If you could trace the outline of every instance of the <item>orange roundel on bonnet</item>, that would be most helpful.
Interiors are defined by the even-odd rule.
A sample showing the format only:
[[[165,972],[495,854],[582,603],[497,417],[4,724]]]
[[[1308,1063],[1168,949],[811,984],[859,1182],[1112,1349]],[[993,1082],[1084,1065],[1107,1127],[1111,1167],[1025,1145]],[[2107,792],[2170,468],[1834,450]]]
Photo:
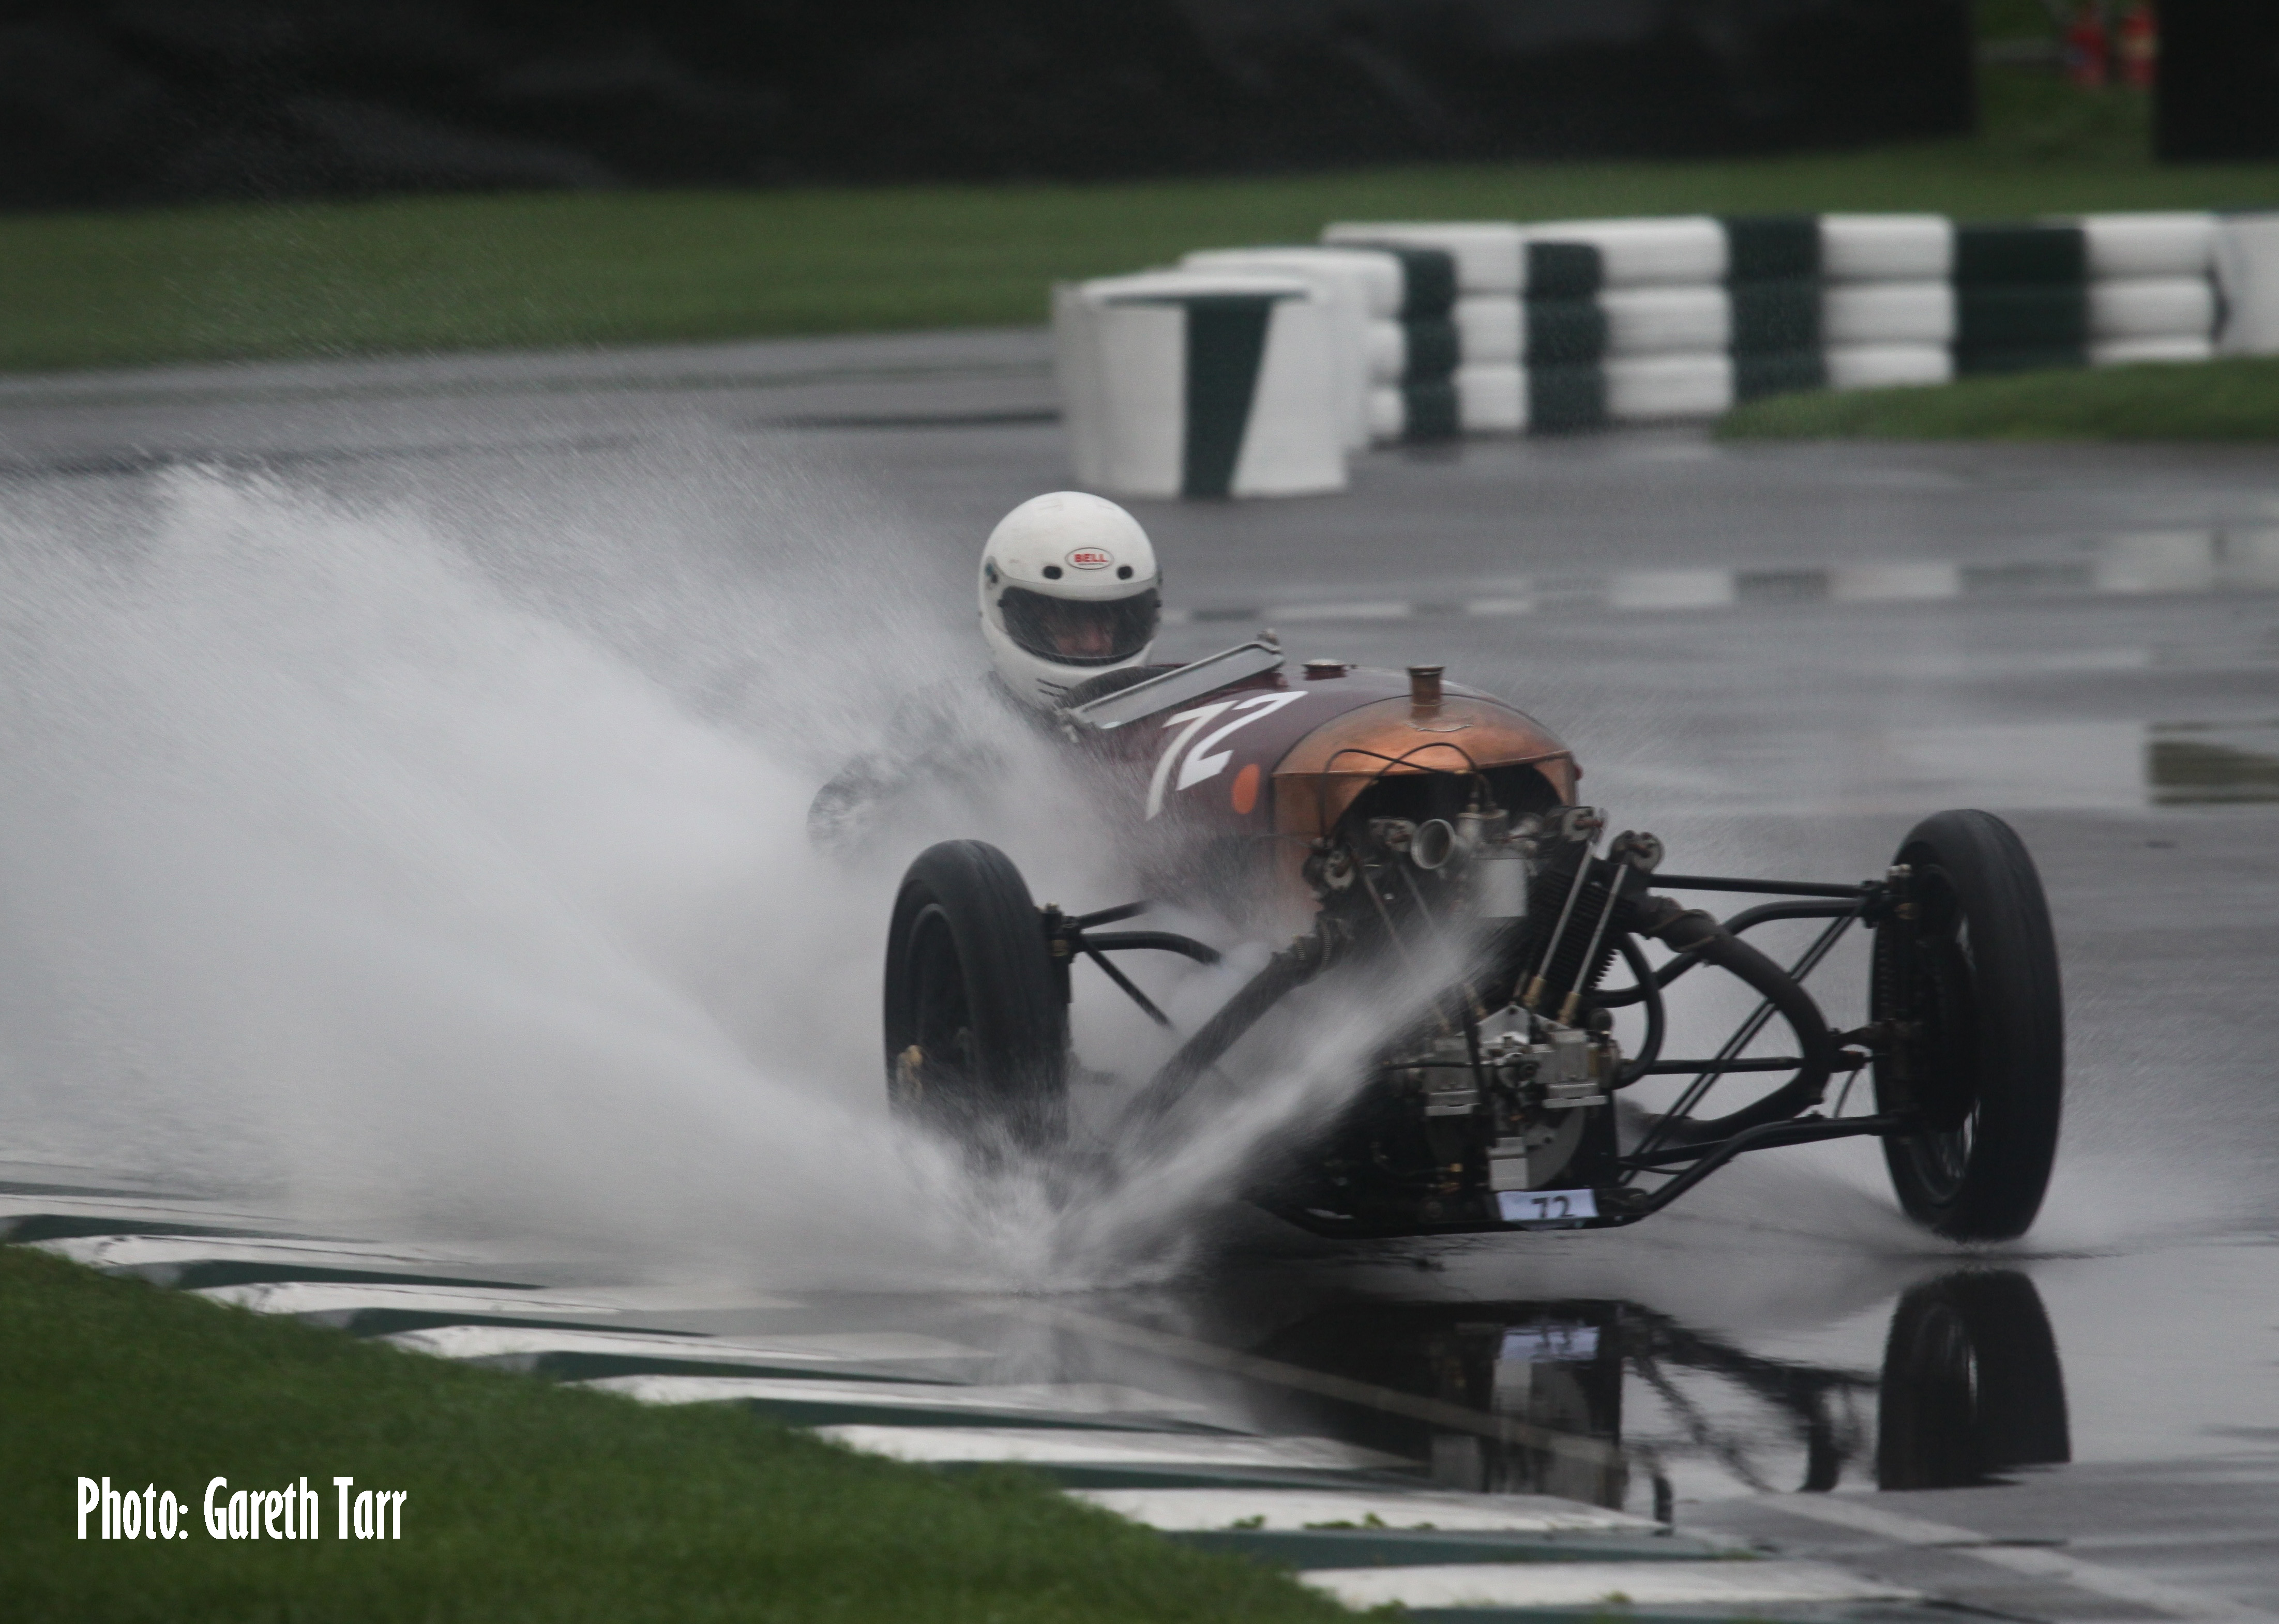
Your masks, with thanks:
[[[1257,802],[1262,776],[1259,763],[1253,762],[1243,767],[1237,774],[1232,783],[1231,795],[1232,808],[1236,814],[1247,816],[1254,810]]]

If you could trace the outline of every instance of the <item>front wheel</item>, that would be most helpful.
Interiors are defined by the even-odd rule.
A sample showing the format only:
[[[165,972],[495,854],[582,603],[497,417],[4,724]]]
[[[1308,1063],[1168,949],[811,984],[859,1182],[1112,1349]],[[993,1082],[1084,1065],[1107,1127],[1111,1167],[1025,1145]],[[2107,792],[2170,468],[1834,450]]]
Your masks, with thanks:
[[[1034,1151],[1055,1145],[1066,1131],[1067,1011],[1041,918],[1017,868],[1001,850],[981,841],[937,843],[917,857],[905,875],[891,919],[885,981],[884,1030],[889,1100],[896,1114],[922,1122],[985,1154],[1009,1146]]]
[[[1956,1240],[2000,1240],[2023,1234],[2037,1214],[2055,1158],[2063,1085],[2063,1022],[2058,960],[2045,894],[2030,856],[2009,824],[1984,811],[1957,809],[1928,817],[1909,834],[1894,861],[1904,868],[1895,909],[1876,929],[1870,1014],[1887,1034],[1873,1073],[1879,1110],[1918,1118],[1919,1130],[1884,1140],[1886,1159],[1899,1202],[1912,1219]]]

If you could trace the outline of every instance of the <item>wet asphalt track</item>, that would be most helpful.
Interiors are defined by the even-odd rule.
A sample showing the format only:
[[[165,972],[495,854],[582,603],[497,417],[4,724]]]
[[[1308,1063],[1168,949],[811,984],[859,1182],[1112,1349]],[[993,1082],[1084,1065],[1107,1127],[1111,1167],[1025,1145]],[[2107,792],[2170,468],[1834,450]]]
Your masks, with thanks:
[[[1582,753],[1589,797],[1670,841],[1673,867],[1849,878],[1876,872],[1916,815],[1976,804],[2011,816],[2042,862],[2066,959],[2075,1093],[2060,1178],[2042,1226],[2022,1245],[1967,1258],[1914,1237],[1889,1215],[1871,1149],[1830,1147],[1809,1173],[1742,1167],[1640,1231],[1338,1253],[1262,1229],[1186,1289],[1067,1304],[850,1298],[650,1314],[643,1321],[722,1333],[916,1332],[994,1355],[1019,1381],[1117,1382],[1238,1413],[1259,1429],[1335,1438],[1414,1461],[1450,1488],[1537,1489],[1672,1519],[1680,1531],[1753,1540],[2011,1616],[2094,1619],[2279,1612],[2279,1120],[2272,1061],[2279,1024],[2279,456],[2262,449],[1723,447],[1673,431],[1366,456],[1347,496],[1263,505],[1139,504],[1170,569],[1169,654],[1198,655],[1271,623],[1294,653],[1388,665],[1428,659],[1536,710]],[[355,491],[642,455],[660,440],[765,448],[849,474],[939,538],[942,590],[963,594],[974,540],[1014,501],[1064,478],[1040,337],[1009,333],[749,346],[623,356],[268,368],[0,384],[0,495],[217,459]],[[104,1171],[17,1168],[12,1211],[40,1204],[26,1185],[101,1184]],[[1616,1446],[1562,1456],[1530,1446],[1539,1427]]]

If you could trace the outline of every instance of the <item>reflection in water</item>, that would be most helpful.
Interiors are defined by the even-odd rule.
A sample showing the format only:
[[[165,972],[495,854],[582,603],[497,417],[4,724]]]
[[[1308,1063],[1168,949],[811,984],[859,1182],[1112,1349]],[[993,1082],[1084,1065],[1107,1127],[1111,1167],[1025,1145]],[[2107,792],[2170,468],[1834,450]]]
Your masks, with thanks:
[[[2066,1402],[2056,1344],[2035,1288],[2022,1273],[1969,1269],[1946,1275],[1906,1291],[1894,1310],[1880,1375],[1755,1354],[1635,1302],[1598,1299],[1423,1305],[1350,1300],[1314,1311],[1251,1347],[1257,1355],[1452,1406],[1481,1419],[1462,1430],[1395,1413],[1309,1403],[1306,1424],[1408,1458],[1429,1460],[1437,1482],[1473,1491],[1545,1493],[1670,1518],[1677,1495],[1832,1490],[1871,1464],[1877,1488],[1912,1489],[1985,1483],[2005,1468],[2069,1459]]]
[[[1984,1483],[2006,1467],[2065,1462],[2070,1458],[2068,1412],[2058,1348],[2031,1280],[2019,1273],[1965,1271],[1919,1285],[1903,1295],[1894,1314],[1887,1344],[1878,1409],[1877,1484],[1886,1490],[1959,1487]]]

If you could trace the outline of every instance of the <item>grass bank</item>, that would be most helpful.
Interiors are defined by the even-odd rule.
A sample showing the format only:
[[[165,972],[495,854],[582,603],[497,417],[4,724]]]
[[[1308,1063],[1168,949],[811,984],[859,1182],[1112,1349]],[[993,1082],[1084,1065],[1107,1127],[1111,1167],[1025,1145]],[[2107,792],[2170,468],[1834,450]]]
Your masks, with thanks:
[[[1330,173],[1074,186],[949,186],[731,192],[538,194],[0,218],[0,370],[173,361],[560,346],[1040,322],[1050,281],[1159,264],[1193,247],[1311,239],[1334,218],[1532,218],[1671,212],[1921,209],[1977,218],[2065,211],[2279,204],[2279,165],[2160,168],[2145,157],[2144,98],[2131,93],[2081,94],[2046,76],[1988,74],[1987,134],[1978,139],[1854,153],[1692,163],[1450,165]]]
[[[1321,1621],[1352,1616],[1264,1567],[1186,1551],[1010,1474],[953,1478],[841,1452],[747,1413],[717,1406],[664,1409],[435,1360],[103,1276],[34,1252],[0,1247],[0,1590],[11,1624],[189,1624],[219,1620],[436,1620],[691,1624],[732,1620],[1070,1624],[1131,1620]],[[217,1474],[235,1488],[278,1489],[305,1476],[322,1499],[322,1538],[220,1542],[207,1536],[195,1505]],[[75,1537],[74,1480],[83,1474],[139,1490],[146,1482],[193,1502],[188,1539],[110,1543]],[[406,1490],[400,1542],[334,1539],[334,1475],[370,1488]]]
[[[2238,357],[2202,364],[2141,365],[1967,379],[1945,386],[1776,396],[1739,407],[1720,421],[1717,433],[1724,439],[1987,439],[2028,440],[2279,440],[2279,357]]]

